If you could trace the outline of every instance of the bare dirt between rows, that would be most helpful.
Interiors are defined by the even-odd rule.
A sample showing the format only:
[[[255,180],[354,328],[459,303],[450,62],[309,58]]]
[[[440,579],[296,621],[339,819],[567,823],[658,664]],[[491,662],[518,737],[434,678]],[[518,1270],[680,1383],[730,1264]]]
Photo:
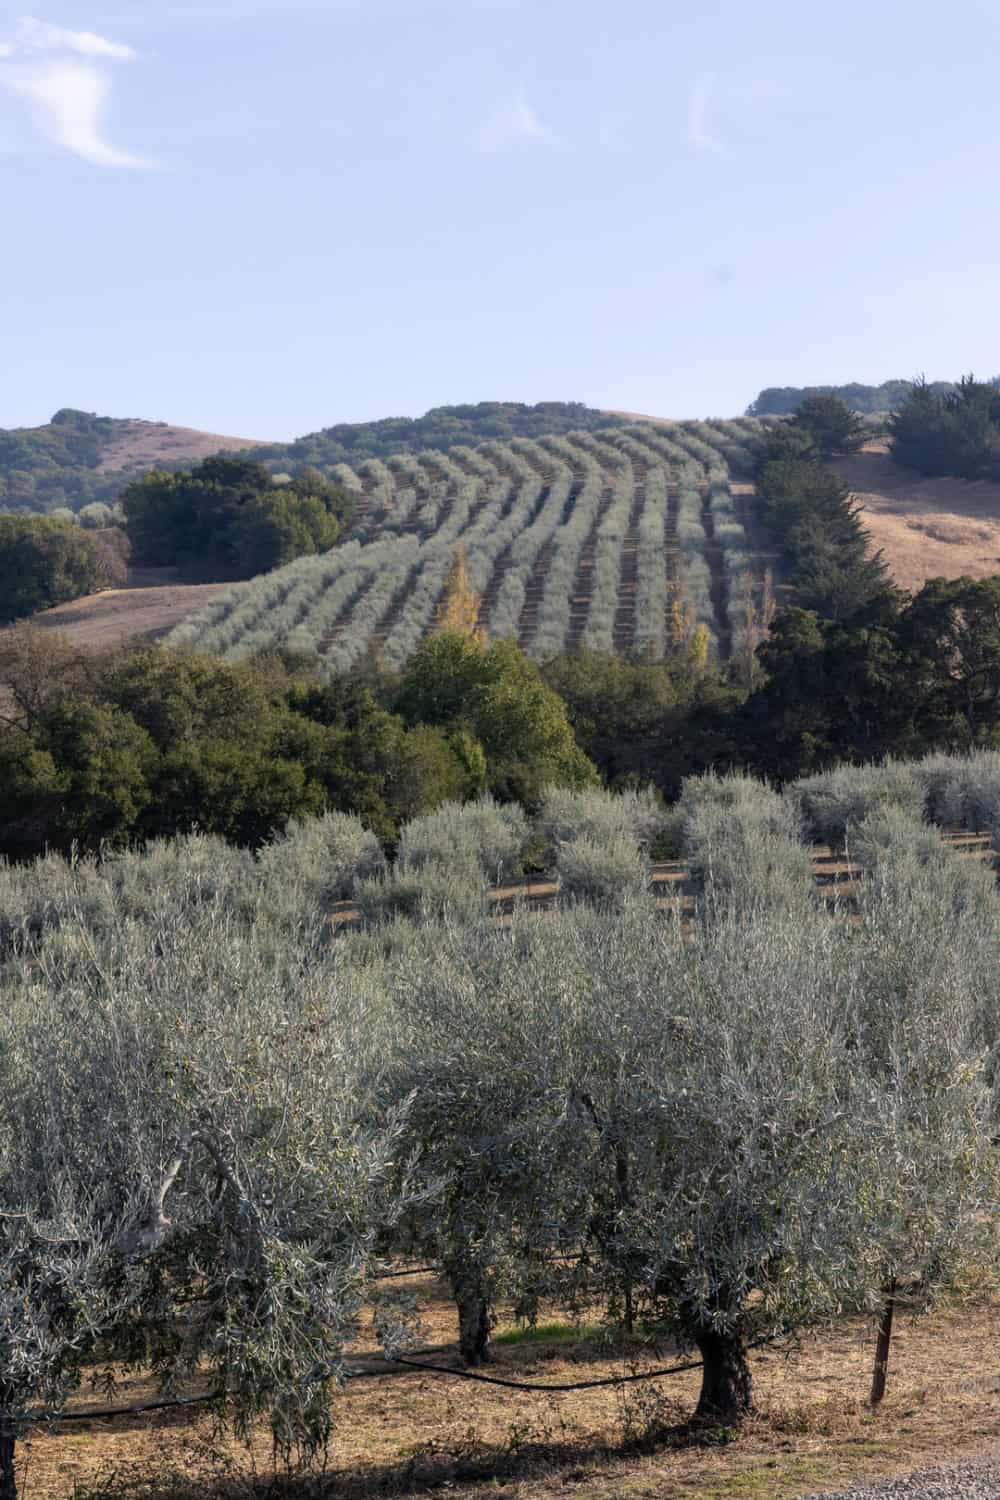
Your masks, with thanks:
[[[887,1400],[876,1414],[865,1405],[874,1343],[868,1320],[852,1317],[803,1340],[798,1348],[771,1348],[752,1357],[760,1415],[735,1442],[690,1443],[680,1432],[697,1399],[698,1372],[647,1385],[550,1395],[512,1391],[381,1365],[368,1319],[350,1355],[384,1376],[352,1380],[332,1398],[333,1432],[322,1474],[276,1485],[269,1433],[262,1422],[248,1452],[226,1436],[213,1436],[211,1416],[198,1410],[91,1422],[58,1430],[36,1429],[25,1444],[24,1500],[63,1500],[110,1470],[161,1476],[157,1496],[243,1500],[267,1494],[369,1500],[379,1496],[441,1493],[470,1499],[502,1492],[526,1500],[552,1500],[571,1493],[580,1500],[648,1500],[658,1497],[715,1500],[752,1496],[777,1500],[864,1483],[881,1476],[987,1451],[1000,1440],[1000,1300],[985,1298],[979,1304],[902,1317],[894,1344]],[[604,1342],[596,1315],[577,1330],[545,1324],[538,1340],[497,1345],[497,1373],[547,1383],[596,1379],[656,1366],[670,1349]],[[416,1295],[434,1362],[456,1364],[454,1307],[438,1279],[427,1275],[397,1284]],[[659,1441],[628,1445],[623,1439],[627,1419],[635,1430],[651,1420],[660,1424]],[[132,1375],[119,1393],[131,1402],[156,1395],[149,1380]],[[509,1308],[500,1313],[499,1330],[518,1330]]]

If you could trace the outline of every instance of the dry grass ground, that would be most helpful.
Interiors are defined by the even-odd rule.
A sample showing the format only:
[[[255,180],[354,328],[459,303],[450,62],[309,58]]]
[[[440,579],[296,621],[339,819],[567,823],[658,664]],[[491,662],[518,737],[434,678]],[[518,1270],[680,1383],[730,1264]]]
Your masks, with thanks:
[[[887,1399],[876,1414],[866,1404],[873,1350],[872,1327],[853,1318],[805,1340],[798,1349],[761,1351],[753,1357],[759,1414],[735,1442],[692,1442],[681,1434],[697,1395],[697,1373],[654,1383],[557,1395],[518,1392],[398,1368],[374,1378],[356,1378],[333,1397],[333,1435],[322,1467],[283,1481],[274,1469],[268,1433],[262,1424],[249,1450],[213,1432],[211,1417],[187,1412],[88,1423],[58,1432],[36,1431],[24,1446],[26,1500],[61,1500],[104,1483],[107,1496],[125,1494],[127,1479],[157,1475],[157,1488],[138,1490],[145,1495],[241,1500],[267,1493],[366,1500],[379,1496],[442,1493],[471,1500],[500,1492],[526,1500],[556,1500],[570,1493],[580,1500],[663,1500],[737,1500],[738,1496],[790,1497],[954,1457],[987,1452],[1000,1439],[1000,1301],[986,1298],[978,1304],[901,1317],[894,1342]],[[603,1348],[596,1330],[578,1335],[556,1326],[551,1336],[497,1346],[497,1372],[546,1383],[602,1378],[662,1363],[669,1350]],[[438,1362],[454,1363],[454,1309],[436,1278],[422,1277],[407,1283],[420,1299],[426,1340]],[[369,1329],[363,1330],[353,1354],[371,1369],[375,1350]],[[130,1401],[151,1395],[147,1381],[132,1379],[124,1393]]]
[[[927,478],[894,465],[884,442],[868,444],[860,453],[835,461],[834,467],[851,487],[863,507],[863,519],[875,547],[882,549],[897,585],[915,592],[930,577],[954,578],[965,575],[980,579],[1000,572],[1000,483],[943,478]]]
[[[227,587],[226,583],[190,584],[144,582],[142,586],[108,590],[68,602],[34,616],[32,626],[60,631],[71,645],[83,650],[106,650],[127,642],[160,637],[186,616],[209,602]],[[169,575],[173,570],[157,570]]]
[[[98,468],[100,472],[132,471],[149,468],[163,462],[196,462],[222,451],[237,451],[265,445],[261,440],[226,436],[160,422],[132,419],[117,423],[113,440],[104,448]]]

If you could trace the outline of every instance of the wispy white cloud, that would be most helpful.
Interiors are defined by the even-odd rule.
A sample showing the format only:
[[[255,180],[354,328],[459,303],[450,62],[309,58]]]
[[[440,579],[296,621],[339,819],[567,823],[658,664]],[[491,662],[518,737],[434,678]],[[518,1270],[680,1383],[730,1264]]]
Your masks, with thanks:
[[[523,90],[520,90],[497,109],[482,131],[480,137],[480,145],[487,150],[497,150],[520,143],[557,144],[559,138],[542,120],[537,110],[527,99]]]
[[[38,128],[47,140],[100,167],[143,169],[155,165],[148,160],[112,145],[104,136],[103,124],[111,83],[106,64],[134,60],[134,49],[90,31],[69,30],[29,17],[21,17],[10,41],[0,42],[0,86],[30,106]]]
[[[93,32],[68,30],[30,17],[22,17],[17,26],[15,46],[30,52],[69,51],[87,57],[124,61],[132,60],[137,56],[131,47],[110,40]]]
[[[693,85],[689,103],[687,128],[688,140],[695,148],[722,157],[729,157],[730,151],[710,133],[708,125],[708,113],[715,86],[715,76],[709,72],[699,76]]]

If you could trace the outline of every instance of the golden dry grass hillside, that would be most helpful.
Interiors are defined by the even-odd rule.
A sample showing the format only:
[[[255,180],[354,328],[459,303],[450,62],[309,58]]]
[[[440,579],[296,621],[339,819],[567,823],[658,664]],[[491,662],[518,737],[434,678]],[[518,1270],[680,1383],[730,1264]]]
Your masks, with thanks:
[[[236,451],[265,446],[264,440],[222,435],[165,423],[135,419],[116,422],[114,438],[103,450],[98,470],[105,473],[144,470],[161,463],[198,462],[222,451]]]
[[[986,577],[1000,572],[1000,483],[944,478],[929,478],[894,465],[885,442],[868,444],[860,453],[835,461],[835,467],[856,494],[875,547],[882,549],[896,583],[905,590],[916,591],[930,577]]]
[[[107,650],[128,642],[162,636],[181,620],[216,597],[227,585],[223,583],[185,584],[175,581],[176,573],[174,569],[135,570],[131,576],[134,586],[107,590],[67,602],[33,617],[32,624],[46,630],[59,631],[74,646],[82,650]]]

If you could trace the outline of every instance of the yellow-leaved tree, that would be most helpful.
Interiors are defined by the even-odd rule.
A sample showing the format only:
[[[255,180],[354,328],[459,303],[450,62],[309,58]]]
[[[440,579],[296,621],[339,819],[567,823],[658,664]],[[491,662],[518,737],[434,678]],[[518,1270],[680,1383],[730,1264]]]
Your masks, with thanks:
[[[446,579],[442,595],[435,614],[434,633],[447,632],[457,634],[484,645],[489,641],[485,627],[479,623],[481,596],[473,589],[468,576],[467,561],[464,547],[460,545],[455,548],[453,563]]]

